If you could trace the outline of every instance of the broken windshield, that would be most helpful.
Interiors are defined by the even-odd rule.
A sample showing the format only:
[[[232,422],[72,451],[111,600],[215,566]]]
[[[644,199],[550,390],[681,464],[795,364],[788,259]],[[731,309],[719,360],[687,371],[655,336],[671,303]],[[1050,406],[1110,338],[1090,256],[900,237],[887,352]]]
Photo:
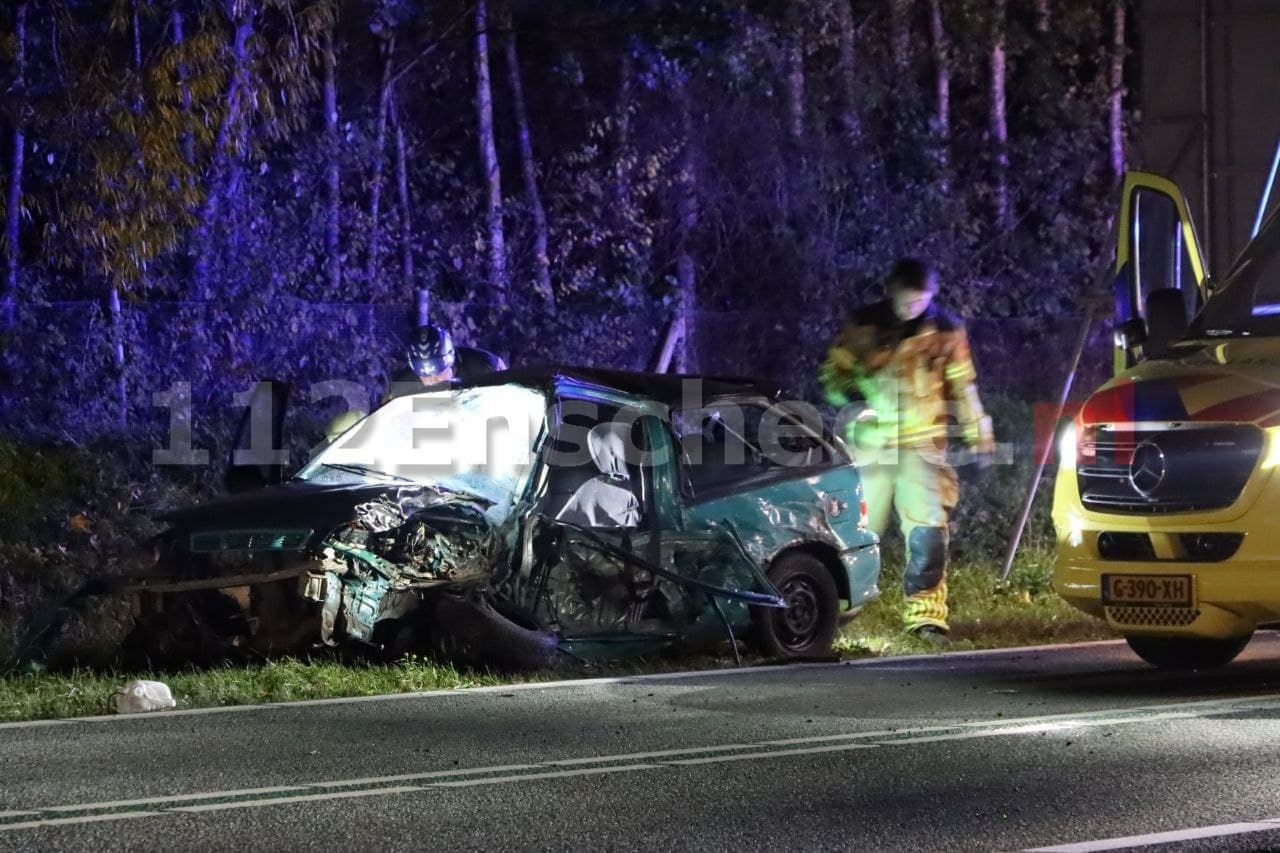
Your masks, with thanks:
[[[1188,340],[1234,337],[1265,337],[1280,336],[1280,217],[1273,216],[1267,226],[1242,254],[1221,289],[1213,296],[1192,323],[1187,335]]]
[[[453,391],[429,392],[395,398],[343,433],[310,460],[296,478],[319,484],[356,484],[374,481],[405,481],[478,496],[494,504],[489,513],[498,522],[504,519],[525,485],[533,461],[534,449],[544,426],[547,402],[541,393],[522,386],[500,385]]]

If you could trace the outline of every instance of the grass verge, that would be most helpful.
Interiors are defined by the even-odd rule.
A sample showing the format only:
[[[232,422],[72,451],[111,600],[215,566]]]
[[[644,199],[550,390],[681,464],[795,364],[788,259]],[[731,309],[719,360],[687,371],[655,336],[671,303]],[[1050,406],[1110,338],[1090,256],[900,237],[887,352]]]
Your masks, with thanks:
[[[391,664],[355,664],[326,661],[281,660],[250,667],[226,667],[164,674],[79,671],[0,677],[0,722],[108,714],[112,695],[130,677],[160,678],[171,687],[180,709],[386,694],[527,682],[563,677],[618,676],[736,666],[727,648],[721,653],[671,659],[642,660],[607,666],[558,670],[552,673],[499,673],[461,669],[413,656]],[[1049,587],[1052,554],[1031,550],[1022,555],[1008,584],[998,584],[998,567],[989,562],[963,562],[953,566],[949,574],[953,651],[1102,639],[1114,636],[1103,623],[1077,612],[1054,595]],[[901,631],[901,574],[902,557],[891,540],[886,543],[885,570],[881,577],[882,596],[844,629],[834,648],[840,658],[924,653],[936,650]],[[743,663],[766,663],[764,659],[748,652]]]

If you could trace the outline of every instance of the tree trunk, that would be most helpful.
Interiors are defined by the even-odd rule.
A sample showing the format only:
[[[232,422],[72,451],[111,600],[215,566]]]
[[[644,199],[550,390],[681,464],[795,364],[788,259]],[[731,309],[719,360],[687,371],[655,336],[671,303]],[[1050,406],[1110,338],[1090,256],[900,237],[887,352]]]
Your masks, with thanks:
[[[1035,27],[1037,32],[1042,33],[1048,33],[1050,29],[1051,14],[1050,11],[1050,0],[1036,0],[1036,20]]]
[[[231,134],[241,123],[241,108],[248,58],[247,42],[253,31],[254,12],[251,7],[244,16],[235,21],[235,33],[233,47],[233,68],[225,101],[225,108],[214,142],[208,187],[197,230],[197,258],[194,267],[193,297],[199,301],[210,298],[209,266],[213,251],[213,236],[220,217],[224,185],[231,158],[240,156],[230,151]]]
[[[1124,93],[1124,80],[1126,9],[1124,0],[1113,0],[1113,34],[1109,86],[1110,112],[1110,154],[1112,173],[1118,180],[1125,172],[1124,123],[1123,103]]]
[[[856,70],[855,34],[850,4],[850,0],[835,0],[839,49],[839,72],[843,101],[843,111],[841,117],[841,124],[850,143],[857,144],[861,136],[861,124],[859,114],[859,97]]]
[[[141,124],[141,117],[144,111],[144,83],[142,69],[142,37],[139,16],[139,0],[133,0],[131,7],[131,16],[133,47],[133,68],[135,75],[134,85],[136,86],[133,108],[134,114]],[[133,266],[137,270],[138,280],[134,285],[142,290],[146,290],[146,257],[134,249]],[[140,181],[145,179],[147,168],[144,158],[145,154],[141,140],[135,137],[135,163]],[[132,208],[130,214],[136,214],[138,208],[145,204],[143,199],[136,197],[124,203]],[[119,350],[120,360],[118,366],[123,371],[123,345]]]
[[[930,18],[931,44],[934,56],[936,104],[935,120],[937,132],[946,140],[950,137],[950,66],[949,45],[942,12],[942,0],[930,0]]]
[[[333,298],[339,296],[341,285],[341,263],[339,255],[340,215],[340,191],[339,118],[337,102],[336,55],[334,44],[334,34],[335,24],[327,29],[324,35],[323,52],[324,81],[323,94],[325,117],[326,170],[325,174],[326,194],[325,240],[326,273],[329,295]]]
[[[480,153],[487,195],[487,221],[489,260],[489,282],[494,301],[500,305],[505,304],[507,284],[500,167],[495,145],[488,45],[488,0],[478,0],[475,13],[476,35],[476,100]]]
[[[391,97],[391,75],[395,42],[393,34],[383,42],[384,59],[382,79],[380,89],[370,196],[370,223],[369,252],[366,281],[366,286],[371,286],[377,279],[380,262],[381,225],[380,210],[385,154],[387,121]]]
[[[549,269],[549,231],[546,213],[540,195],[537,177],[537,166],[532,145],[530,128],[519,64],[515,28],[511,27],[505,45],[508,76],[516,120],[523,179],[534,228],[536,274],[537,288],[542,298],[553,303],[554,296]]]
[[[938,164],[945,177],[950,167],[950,57],[949,45],[942,12],[942,0],[929,0],[931,43],[934,57],[936,105],[934,121],[937,138],[937,152]],[[944,193],[949,191],[949,178],[943,177],[942,189]]]
[[[619,65],[619,78],[615,111],[616,133],[616,149],[614,161],[614,190],[615,212],[620,220],[624,219],[631,202],[629,176],[631,133],[632,90],[634,83],[634,63],[632,53],[632,45],[629,43],[624,50]]]
[[[1005,0],[993,0],[992,45],[990,59],[990,119],[989,131],[993,147],[996,218],[1001,227],[1008,228],[1012,222],[1012,215],[1008,184],[1008,171],[1009,165],[1006,102],[1006,51]]]
[[[128,399],[125,371],[123,320],[120,298],[120,285],[112,281],[109,297],[109,311],[111,326],[113,361],[115,366],[117,381],[118,410],[117,415],[119,429],[124,430],[127,426]]]
[[[890,40],[891,54],[894,64],[899,71],[905,71],[910,65],[910,21],[913,8],[913,0],[889,0],[890,6]]]
[[[412,244],[411,210],[407,169],[406,147],[403,126],[398,110],[398,100],[393,97],[390,106],[396,137],[396,176],[398,192],[400,223],[400,246],[402,282],[407,291],[415,286]]]
[[[786,80],[788,111],[788,129],[792,142],[798,144],[803,137],[805,121],[805,75],[802,36],[797,35],[795,39],[787,48],[786,65]],[[795,24],[798,31],[799,22]]]
[[[17,116],[12,133],[12,155],[10,179],[6,201],[6,264],[4,314],[6,326],[12,326],[15,319],[16,300],[19,292],[19,276],[20,224],[24,170],[26,93],[26,32],[27,2],[21,2],[14,11],[15,35],[14,43],[16,75],[12,88],[18,102]]]
[[[191,96],[188,78],[188,67],[183,59],[177,65],[177,74],[184,118],[187,129],[183,133],[181,139],[181,149],[183,158],[188,167],[193,167],[195,163],[195,152],[191,108]],[[180,54],[184,49],[185,36],[184,29],[184,19],[180,9],[175,8],[172,13],[173,43]]]
[[[676,265],[678,315],[682,330],[680,345],[676,359],[676,372],[689,373],[696,369],[696,265],[693,246],[698,222],[698,209],[695,167],[696,163],[691,106],[686,83],[681,83],[678,92],[682,143],[678,181],[677,215],[678,223],[678,245]]]

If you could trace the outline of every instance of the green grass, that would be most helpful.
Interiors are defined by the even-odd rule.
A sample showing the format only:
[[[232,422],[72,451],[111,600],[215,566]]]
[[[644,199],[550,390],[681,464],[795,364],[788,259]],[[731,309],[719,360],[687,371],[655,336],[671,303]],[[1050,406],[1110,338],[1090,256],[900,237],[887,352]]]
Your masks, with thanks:
[[[180,708],[209,707],[460,688],[501,684],[512,680],[490,673],[470,672],[411,656],[391,665],[353,665],[330,661],[281,660],[250,667],[225,667],[177,673],[127,675],[80,670],[62,674],[45,673],[0,678],[0,721],[27,720],[111,713],[111,695],[132,677],[155,678],[169,685]]]
[[[412,656],[391,664],[282,660],[263,664],[161,674],[128,674],[86,670],[0,677],[0,722],[110,713],[110,696],[132,677],[153,677],[168,683],[181,709],[448,689],[597,675],[625,675],[735,666],[727,648],[723,653],[639,661],[600,667],[561,669],[553,672],[516,674],[470,671]],[[953,651],[1112,638],[1105,624],[1079,613],[1056,597],[1049,588],[1051,554],[1031,551],[1021,556],[1007,585],[998,584],[998,567],[987,561],[953,565],[949,575]],[[891,539],[886,543],[885,568],[881,578],[882,597],[847,626],[835,646],[841,658],[925,653],[934,648],[901,630],[901,556]],[[744,663],[764,663],[761,657],[746,652]]]
[[[1006,584],[999,583],[999,565],[989,561],[970,561],[953,564],[948,572],[951,635],[950,650],[971,650],[1115,638],[1115,634],[1101,621],[1081,613],[1054,594],[1050,587],[1053,553],[1033,550],[1021,553]],[[902,554],[893,541],[887,539],[880,583],[882,598],[867,607],[842,633],[836,644],[837,651],[845,657],[908,654],[936,651],[931,645],[904,632],[901,623],[903,596],[901,577]]]

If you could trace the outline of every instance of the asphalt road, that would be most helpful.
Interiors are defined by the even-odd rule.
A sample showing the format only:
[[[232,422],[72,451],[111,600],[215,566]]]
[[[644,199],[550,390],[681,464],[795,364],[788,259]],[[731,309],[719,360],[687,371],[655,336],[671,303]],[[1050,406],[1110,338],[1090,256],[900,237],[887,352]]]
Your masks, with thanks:
[[[1170,675],[1145,667],[1122,644],[782,668],[746,672],[241,709],[0,726],[0,849],[192,849],[797,849],[1008,850],[1099,842],[1078,851],[1156,842],[1150,849],[1266,849],[1280,846],[1280,637],[1260,635],[1236,664],[1214,673]]]

